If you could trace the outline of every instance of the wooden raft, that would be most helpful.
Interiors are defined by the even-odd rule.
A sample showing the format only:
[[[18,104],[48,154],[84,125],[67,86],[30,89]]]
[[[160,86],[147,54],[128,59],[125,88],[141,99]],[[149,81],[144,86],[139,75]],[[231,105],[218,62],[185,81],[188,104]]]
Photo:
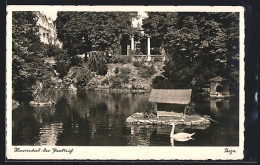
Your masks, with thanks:
[[[196,126],[201,125],[209,125],[210,123],[210,118],[197,115],[184,116],[170,116],[158,117],[146,118],[144,114],[145,113],[139,113],[137,112],[126,119],[126,123],[128,124],[147,125],[168,125],[172,123],[172,122],[176,125]]]

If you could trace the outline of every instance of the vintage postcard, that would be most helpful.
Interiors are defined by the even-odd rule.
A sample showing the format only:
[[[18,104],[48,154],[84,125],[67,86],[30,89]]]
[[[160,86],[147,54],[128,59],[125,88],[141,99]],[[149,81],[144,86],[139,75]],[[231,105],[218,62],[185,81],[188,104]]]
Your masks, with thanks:
[[[6,87],[6,156],[8,160],[22,159],[27,160],[38,159],[47,160],[146,160],[243,160],[244,142],[244,105],[245,101],[244,86],[244,8],[239,6],[53,6],[15,6],[9,5],[7,9],[7,42],[6,64],[7,68]]]

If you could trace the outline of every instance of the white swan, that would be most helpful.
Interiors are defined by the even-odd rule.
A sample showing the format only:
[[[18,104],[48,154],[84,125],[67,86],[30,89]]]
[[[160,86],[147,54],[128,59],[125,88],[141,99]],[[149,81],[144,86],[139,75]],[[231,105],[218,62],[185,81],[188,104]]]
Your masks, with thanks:
[[[192,137],[195,133],[190,134],[188,133],[183,133],[185,132],[181,133],[174,134],[175,124],[173,123],[169,124],[172,125],[172,129],[170,134],[170,138],[175,140],[178,141],[183,141],[181,142],[186,141],[187,141],[191,139],[192,139]]]

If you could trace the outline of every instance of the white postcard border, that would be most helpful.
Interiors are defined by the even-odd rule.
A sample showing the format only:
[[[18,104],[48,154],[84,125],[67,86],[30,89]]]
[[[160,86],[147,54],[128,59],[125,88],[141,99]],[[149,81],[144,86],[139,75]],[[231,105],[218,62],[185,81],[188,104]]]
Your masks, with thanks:
[[[244,50],[244,40],[245,36],[244,29],[245,25],[244,16],[244,8],[240,6],[108,6],[43,6],[28,5],[24,6],[15,5],[13,6],[7,6],[7,34],[6,43],[7,47],[6,60],[6,126],[6,155],[7,159],[39,159],[50,160],[54,159],[71,160],[151,160],[205,160],[209,159],[216,160],[239,160],[243,159],[244,143],[244,106],[245,102],[244,81],[245,77],[244,64],[244,59],[245,55]],[[240,62],[239,85],[239,146],[237,147],[232,146],[216,147],[138,147],[103,147],[99,146],[95,147],[89,146],[18,146],[12,146],[12,68],[12,11],[37,11],[42,11],[47,10],[51,11],[55,10],[64,11],[148,11],[171,12],[240,12]],[[61,149],[65,149],[64,152],[53,152],[54,148]],[[226,149],[236,151],[231,154],[225,152]],[[16,152],[18,147],[26,152]],[[40,150],[40,152],[27,152],[33,149],[36,150]],[[42,152],[45,151],[50,150],[49,152]]]

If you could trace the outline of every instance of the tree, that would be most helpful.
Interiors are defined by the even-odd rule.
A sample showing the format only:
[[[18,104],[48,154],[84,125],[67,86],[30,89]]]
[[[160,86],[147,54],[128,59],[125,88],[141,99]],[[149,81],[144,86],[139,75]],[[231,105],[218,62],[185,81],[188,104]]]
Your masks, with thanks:
[[[129,35],[131,28],[131,18],[138,13],[118,12],[58,12],[57,16],[56,23],[58,38],[62,41],[64,46],[67,50],[69,55],[73,56],[77,54],[81,54],[86,53],[90,51],[104,51],[107,49],[111,49],[115,53],[121,53],[121,45],[124,39],[125,39],[124,35]]]
[[[97,71],[97,74],[103,76],[105,76],[107,74],[108,68],[106,64],[102,64],[101,67],[100,65]]]
[[[57,45],[50,44],[46,46],[46,56],[51,57],[60,56],[66,53],[65,52],[65,51],[57,46]]]
[[[239,84],[238,86],[239,78],[239,25],[239,13],[220,13],[221,17],[216,17],[221,20],[222,24],[220,24],[221,28],[225,29],[227,34],[226,41],[226,49],[227,47],[225,62],[226,60],[226,73],[231,73],[226,75],[226,79],[227,78],[231,81],[230,84],[230,90],[234,93],[238,92],[239,90],[238,91]]]
[[[190,88],[191,85],[194,90],[194,93],[198,93],[208,82],[208,79],[218,75],[231,79],[233,83],[238,83],[237,75],[238,75],[237,61],[238,53],[238,13],[174,13],[170,14],[166,13],[148,13],[149,16],[143,27],[149,33],[153,36],[165,42],[164,47],[167,48],[168,56],[168,60],[165,66],[163,75],[168,84],[170,82],[175,83],[174,88]],[[154,83],[161,83],[162,78],[158,78]],[[157,87],[159,86],[153,83],[153,86]],[[154,30],[158,30],[158,35]],[[163,17],[166,21],[163,22]]]
[[[14,90],[22,90],[31,89],[35,85],[38,80],[43,84],[44,88],[49,88],[52,84],[51,78],[54,74],[53,68],[49,65],[44,63],[46,55],[53,56],[57,49],[53,47],[43,44],[40,40],[37,23],[38,18],[36,12],[26,11],[17,11],[12,13],[12,72],[12,76],[13,86]]]
[[[36,14],[33,12],[18,11],[20,12],[13,12],[12,19],[12,49],[12,76],[13,86],[14,90],[21,90],[31,88],[33,84],[35,84],[37,78],[46,79],[46,77],[49,73],[47,66],[43,66],[44,62],[43,56],[44,57],[45,46],[40,42],[40,38],[38,35],[38,28],[36,24],[37,20]]]
[[[206,85],[208,79],[217,76],[222,76],[228,78],[230,82],[231,92],[238,92],[238,86],[239,78],[238,80],[239,66],[239,13],[199,13],[196,17],[201,35],[202,41],[208,43],[208,46],[202,46],[201,55],[202,61],[201,65],[206,67],[201,68],[209,72],[206,74],[200,73],[202,80],[202,75],[207,79],[202,84]]]
[[[71,66],[71,60],[67,53],[67,52],[62,49],[58,47],[53,45],[49,45],[49,49],[47,51],[47,55],[53,57],[54,57],[54,58],[56,62],[56,66],[54,66],[54,69],[59,73],[59,77],[62,78],[67,75],[67,73],[69,70]]]
[[[92,76],[91,72],[88,67],[89,66],[83,65],[82,67],[78,68],[76,68],[75,76],[76,80],[76,84],[77,88],[82,89],[84,89],[87,85],[93,76]]]
[[[94,51],[90,52],[90,57],[88,65],[90,70],[94,72],[97,72],[99,68],[100,67],[106,64],[107,62],[106,58],[102,52],[99,52]]]
[[[168,41],[165,35],[166,35],[169,27],[173,27],[176,25],[177,17],[177,13],[170,12],[172,13],[164,12],[148,12],[148,16],[147,18],[143,20],[143,23],[142,28],[144,29],[145,33],[151,36],[152,37],[152,41],[153,46],[158,48],[159,46],[160,52],[161,54],[165,54],[165,44],[169,43],[168,42]]]

